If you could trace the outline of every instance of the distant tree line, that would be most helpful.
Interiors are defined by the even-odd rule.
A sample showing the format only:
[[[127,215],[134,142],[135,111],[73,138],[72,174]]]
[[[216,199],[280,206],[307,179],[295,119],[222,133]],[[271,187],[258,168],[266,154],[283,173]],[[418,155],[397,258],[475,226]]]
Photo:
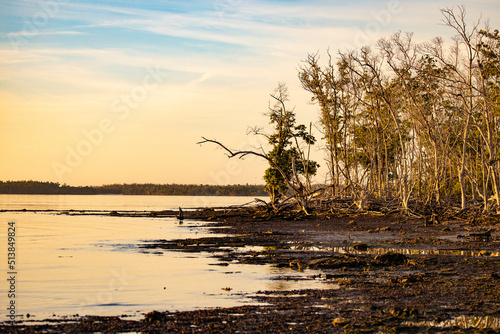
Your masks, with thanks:
[[[31,181],[5,181],[7,182],[0,181],[0,194],[97,194],[98,192],[95,188],[91,187],[74,187],[66,185],[61,185],[58,183],[47,182]]]
[[[117,184],[98,186],[91,186],[77,187],[50,182],[28,181],[0,181],[0,194],[76,194],[85,195],[108,194],[137,195],[178,195],[201,196],[267,196],[264,185],[214,185],[180,184]]]
[[[214,185],[192,184],[114,184],[112,185],[105,185],[98,187],[94,187],[102,194],[144,195],[178,195],[201,196],[267,196],[264,185],[251,185],[247,184],[243,185]]]

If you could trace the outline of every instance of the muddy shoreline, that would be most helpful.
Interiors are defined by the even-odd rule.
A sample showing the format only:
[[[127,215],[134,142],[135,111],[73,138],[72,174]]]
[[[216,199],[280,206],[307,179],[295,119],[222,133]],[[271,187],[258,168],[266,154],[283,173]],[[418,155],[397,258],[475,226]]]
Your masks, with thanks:
[[[163,312],[159,310],[146,314],[143,321],[133,321],[118,317],[87,317],[72,321],[60,321],[31,325],[23,324],[11,326],[4,323],[0,327],[0,332],[11,333],[161,332],[238,333],[290,332],[305,333],[381,332],[497,332],[500,328],[500,225],[497,219],[476,221],[450,218],[431,224],[420,218],[411,218],[395,215],[368,214],[330,215],[305,217],[297,215],[285,215],[271,218],[235,214],[234,210],[219,212],[202,210],[193,218],[210,220],[206,226],[212,229],[214,237],[180,240],[150,240],[137,246],[145,251],[209,252],[221,265],[230,268],[233,263],[267,264],[292,269],[298,276],[286,276],[281,279],[319,280],[337,286],[333,288],[289,291],[259,291],[252,297],[263,305],[254,305],[183,312]],[[319,270],[320,274],[309,276],[302,274],[307,268]],[[139,213],[153,217],[162,216],[159,212]],[[82,212],[65,212],[64,214],[87,214]],[[113,215],[125,215],[128,213],[108,212]]]

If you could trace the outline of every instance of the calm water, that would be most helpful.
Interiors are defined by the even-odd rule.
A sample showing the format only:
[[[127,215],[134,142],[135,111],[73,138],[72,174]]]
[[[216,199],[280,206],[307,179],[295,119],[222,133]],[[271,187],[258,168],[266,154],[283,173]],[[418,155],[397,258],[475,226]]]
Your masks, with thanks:
[[[159,252],[138,248],[144,241],[158,239],[197,238],[209,235],[202,222],[186,221],[181,225],[174,219],[112,217],[108,216],[72,216],[44,213],[0,213],[0,265],[2,276],[0,287],[0,321],[8,320],[5,305],[9,304],[7,274],[7,231],[9,222],[16,222],[16,302],[18,315],[29,314],[37,320],[74,315],[124,315],[142,319],[142,314],[154,310],[188,310],[200,308],[237,306],[254,302],[246,295],[262,290],[284,290],[327,286],[320,282],[272,280],[279,275],[297,275],[296,271],[274,268],[270,266],[231,264],[226,267],[217,266],[217,261],[208,254],[185,253],[174,251]],[[0,195],[0,209],[59,210],[158,210],[207,206],[237,205],[250,202],[254,198],[236,197],[133,196],[24,195]],[[221,290],[226,287],[232,287],[231,291]]]

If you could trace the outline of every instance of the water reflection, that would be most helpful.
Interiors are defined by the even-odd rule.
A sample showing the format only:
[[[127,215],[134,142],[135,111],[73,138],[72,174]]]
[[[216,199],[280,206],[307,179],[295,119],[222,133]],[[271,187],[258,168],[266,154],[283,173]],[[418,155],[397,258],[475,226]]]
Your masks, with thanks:
[[[442,328],[451,328],[456,327],[466,329],[500,329],[500,318],[498,318],[487,316],[467,316],[463,315],[465,316],[455,317],[455,318],[443,321],[434,321],[412,322],[406,322],[402,325],[413,326],[420,326],[418,327],[426,326]]]
[[[53,318],[68,315],[123,315],[140,319],[143,313],[155,310],[190,310],[211,307],[228,307],[256,303],[248,294],[261,290],[283,289],[326,288],[329,283],[323,280],[277,280],[280,276],[297,275],[291,268],[274,268],[269,265],[254,265],[231,263],[223,266],[208,253],[188,253],[165,251],[145,254],[137,246],[144,240],[199,238],[213,236],[200,222],[189,221],[180,226],[175,219],[160,219],[99,216],[68,216],[34,213],[0,213],[0,221],[16,221],[19,268],[19,295],[17,299],[19,315],[28,313],[35,319]],[[0,234],[0,249],[7,249],[7,238]],[[7,291],[7,280],[1,280],[0,291]],[[7,263],[6,252],[0,252],[0,262]],[[6,312],[0,312],[0,321],[6,320]],[[306,278],[315,272],[300,273]],[[227,287],[231,290],[221,290]]]
[[[500,252],[494,252],[483,250],[463,250],[441,249],[421,249],[399,248],[373,248],[368,246],[366,249],[360,249],[355,246],[335,247],[311,247],[301,245],[292,247],[290,249],[298,250],[328,251],[343,254],[354,254],[358,255],[362,254],[381,255],[389,252],[407,255],[444,255],[467,256],[485,256],[498,257],[500,256]]]

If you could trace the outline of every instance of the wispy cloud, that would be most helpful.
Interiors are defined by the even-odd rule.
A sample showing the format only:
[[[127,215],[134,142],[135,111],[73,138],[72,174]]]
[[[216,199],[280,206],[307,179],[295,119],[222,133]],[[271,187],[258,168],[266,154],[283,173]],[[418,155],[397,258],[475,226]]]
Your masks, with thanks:
[[[187,85],[194,86],[195,86],[204,82],[210,79],[213,75],[210,73],[204,73],[202,76],[188,83],[190,84]]]
[[[77,31],[35,31],[37,32],[31,31],[18,31],[16,32],[11,32],[7,34],[2,34],[2,37],[9,36],[21,36],[30,37],[39,36],[58,35],[86,35],[88,34],[83,32]]]

